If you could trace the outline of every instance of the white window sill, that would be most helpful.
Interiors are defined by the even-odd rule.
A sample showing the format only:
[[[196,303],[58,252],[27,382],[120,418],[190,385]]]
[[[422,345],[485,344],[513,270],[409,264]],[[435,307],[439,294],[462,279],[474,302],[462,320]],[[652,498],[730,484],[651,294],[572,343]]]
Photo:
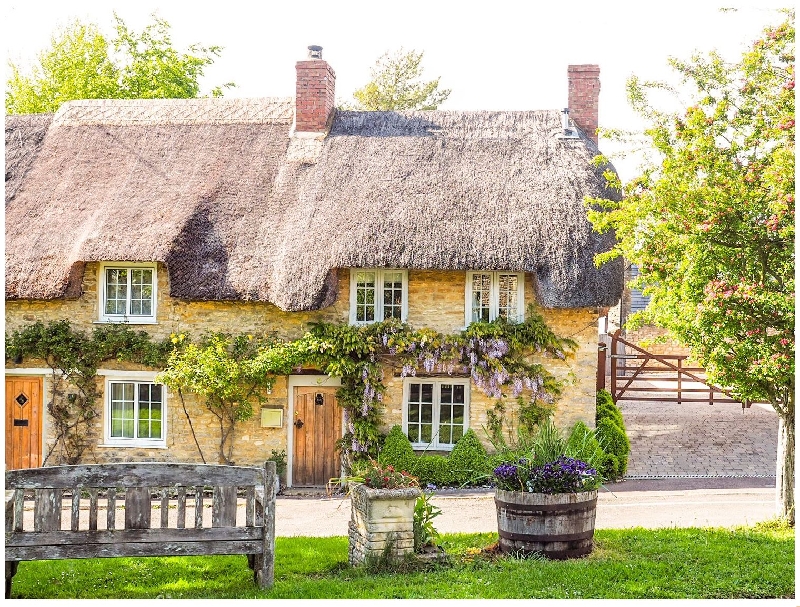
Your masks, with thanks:
[[[452,451],[455,445],[438,445],[436,446],[428,444],[416,444],[412,443],[412,449],[415,451]]]
[[[140,325],[155,325],[159,323],[155,320],[142,320],[120,319],[106,319],[104,320],[97,320],[93,321],[93,324],[117,324]]]
[[[102,448],[129,448],[152,449],[167,449],[167,446],[164,444],[146,444],[133,442],[127,443],[105,443],[96,446]]]

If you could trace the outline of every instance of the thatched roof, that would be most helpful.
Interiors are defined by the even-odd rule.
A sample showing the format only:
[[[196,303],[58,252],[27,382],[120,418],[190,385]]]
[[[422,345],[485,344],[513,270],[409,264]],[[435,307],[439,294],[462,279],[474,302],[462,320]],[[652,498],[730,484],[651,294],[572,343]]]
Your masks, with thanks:
[[[558,111],[504,112],[338,112],[325,141],[291,140],[292,100],[206,100],[84,101],[65,104],[55,117],[33,165],[18,188],[6,193],[6,284],[7,298],[48,299],[78,293],[84,263],[91,261],[158,261],[168,265],[171,296],[189,299],[236,299],[269,301],[286,310],[314,309],[329,304],[335,295],[335,269],[349,267],[399,267],[423,269],[500,269],[530,272],[537,276],[540,302],[549,307],[613,306],[623,289],[621,264],[595,269],[592,255],[611,246],[611,237],[593,234],[583,204],[583,196],[608,196],[600,170],[589,163],[597,151],[590,139],[562,140]]]

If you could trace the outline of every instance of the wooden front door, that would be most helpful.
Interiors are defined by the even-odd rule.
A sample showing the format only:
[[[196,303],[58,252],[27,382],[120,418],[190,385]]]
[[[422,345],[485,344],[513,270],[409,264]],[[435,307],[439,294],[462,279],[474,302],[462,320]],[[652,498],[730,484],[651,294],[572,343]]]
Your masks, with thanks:
[[[13,469],[32,468],[41,466],[42,442],[42,377],[27,377],[7,376],[5,405],[6,409],[6,470]]]
[[[325,486],[331,478],[339,477],[340,464],[339,455],[334,445],[341,436],[341,412],[335,397],[336,388],[306,387],[294,387],[293,453],[292,486]]]

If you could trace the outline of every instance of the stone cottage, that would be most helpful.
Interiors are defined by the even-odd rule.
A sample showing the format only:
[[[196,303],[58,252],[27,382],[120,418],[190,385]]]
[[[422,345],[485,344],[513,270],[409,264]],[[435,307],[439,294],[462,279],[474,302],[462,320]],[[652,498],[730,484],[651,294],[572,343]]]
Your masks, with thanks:
[[[586,217],[583,197],[613,197],[592,159],[597,153],[599,67],[592,65],[569,66],[569,111],[432,111],[375,112],[341,111],[334,108],[335,72],[320,56],[298,61],[295,99],[88,100],[65,103],[55,115],[6,116],[6,332],[34,322],[64,319],[87,331],[98,323],[126,322],[159,338],[181,331],[272,332],[282,337],[300,337],[309,321],[367,323],[391,317],[444,332],[455,332],[475,320],[522,319],[528,304],[535,303],[554,332],[579,342],[574,358],[550,362],[554,374],[575,377],[558,404],[556,424],[594,423],[598,317],[620,300],[622,264],[594,268],[593,255],[612,246],[612,236],[594,233]],[[187,417],[173,394],[153,381],[158,370],[111,362],[97,374],[103,400],[86,462],[141,460],[196,461],[197,449],[188,432]],[[279,379],[268,400],[280,413],[242,423],[233,454],[239,464],[263,462],[275,448],[287,450],[289,485],[318,485],[327,480],[309,461],[335,461],[333,443],[343,430],[335,399],[337,380],[309,370]],[[444,402],[459,412],[448,423],[461,425],[453,436],[484,425],[491,400],[470,385],[469,377],[434,377],[419,373],[414,378],[390,378],[384,405],[385,430],[396,424],[410,429],[409,410],[424,410],[435,428]],[[53,437],[45,410],[51,373],[43,360],[6,364],[6,442],[25,446],[6,467],[40,466]],[[199,403],[186,398],[199,443],[213,453],[215,422]],[[136,420],[157,410],[159,422],[140,437],[138,422],[123,430],[113,421],[120,410],[131,411]],[[453,442],[416,435],[415,447],[449,451]],[[298,449],[297,433],[322,426],[325,436]]]

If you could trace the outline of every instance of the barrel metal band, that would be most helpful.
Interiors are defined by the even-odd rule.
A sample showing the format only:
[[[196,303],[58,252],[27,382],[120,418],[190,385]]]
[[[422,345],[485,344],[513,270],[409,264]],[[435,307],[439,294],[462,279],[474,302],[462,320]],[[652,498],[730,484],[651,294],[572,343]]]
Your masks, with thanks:
[[[510,513],[519,512],[523,513],[540,512],[575,512],[592,510],[596,508],[597,499],[583,502],[568,504],[540,505],[522,504],[505,502],[500,500],[495,497],[496,506],[505,509]]]
[[[513,533],[502,530],[498,531],[499,537],[505,539],[513,541],[532,542],[562,542],[589,539],[593,537],[594,529],[577,533],[556,535],[550,534],[523,534]]]

